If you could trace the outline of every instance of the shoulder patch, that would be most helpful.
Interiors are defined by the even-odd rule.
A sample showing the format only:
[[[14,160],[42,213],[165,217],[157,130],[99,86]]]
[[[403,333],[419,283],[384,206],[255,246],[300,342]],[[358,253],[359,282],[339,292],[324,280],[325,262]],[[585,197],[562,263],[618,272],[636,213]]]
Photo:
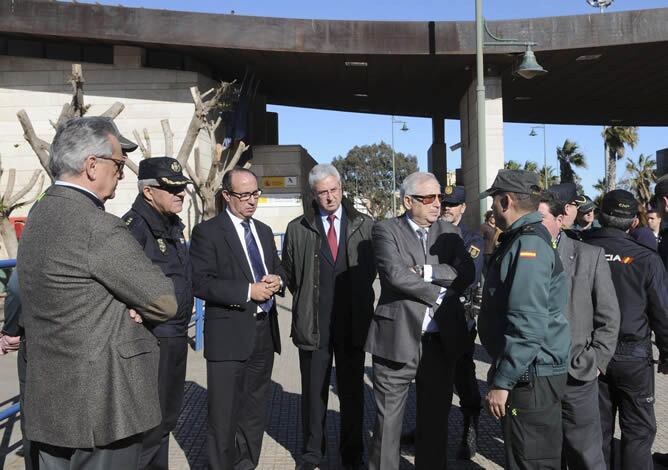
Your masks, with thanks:
[[[156,241],[159,249],[163,255],[166,254],[167,250],[167,247],[165,242],[164,239],[160,238],[159,237]]]
[[[476,259],[479,255],[481,250],[477,247],[473,245],[471,245],[468,250],[470,255],[473,259]]]
[[[535,258],[537,257],[537,253],[534,251],[520,251],[519,254],[520,257],[525,258]]]

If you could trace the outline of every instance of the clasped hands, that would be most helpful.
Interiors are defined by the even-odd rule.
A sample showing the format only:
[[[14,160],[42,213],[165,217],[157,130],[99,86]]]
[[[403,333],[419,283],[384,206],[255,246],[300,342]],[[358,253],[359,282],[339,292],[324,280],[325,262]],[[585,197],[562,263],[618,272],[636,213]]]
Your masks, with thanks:
[[[268,300],[281,289],[281,280],[280,276],[273,274],[267,274],[258,282],[251,284],[251,299],[258,302],[264,302]]]
[[[19,347],[21,338],[20,336],[9,336],[4,334],[0,334],[0,355],[4,355],[11,352],[17,351]]]

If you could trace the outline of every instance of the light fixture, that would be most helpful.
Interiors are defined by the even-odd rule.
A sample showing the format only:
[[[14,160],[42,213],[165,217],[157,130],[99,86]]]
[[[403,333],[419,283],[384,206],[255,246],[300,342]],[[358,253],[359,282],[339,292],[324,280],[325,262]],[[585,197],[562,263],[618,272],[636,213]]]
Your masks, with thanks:
[[[457,142],[459,143],[454,144],[449,147],[450,151],[454,152],[454,151],[458,150],[462,147],[462,143],[461,142]]]
[[[534,128],[532,128],[530,134],[529,132],[529,136],[533,136],[532,137],[537,135],[537,133],[536,133]]]
[[[526,51],[523,55],[523,58],[521,63],[515,71],[514,73],[519,76],[526,79],[530,79],[546,74],[547,72],[537,61],[534,53],[532,50],[530,45],[526,46]]]
[[[408,131],[409,129],[404,121],[403,125],[400,130],[404,132]]]
[[[516,96],[518,97],[514,97],[514,101],[530,101],[534,98],[533,97],[527,96]]]
[[[368,63],[363,61],[346,61],[345,64],[346,67],[367,67],[368,65]]]
[[[368,96],[368,94],[364,93],[357,93],[353,94],[353,96],[363,98],[367,98]]]

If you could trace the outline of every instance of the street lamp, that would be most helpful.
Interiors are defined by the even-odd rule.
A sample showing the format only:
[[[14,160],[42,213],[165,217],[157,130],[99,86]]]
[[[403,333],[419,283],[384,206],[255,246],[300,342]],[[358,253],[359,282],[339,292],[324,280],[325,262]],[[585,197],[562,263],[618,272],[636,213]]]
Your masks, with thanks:
[[[392,158],[392,215],[396,217],[396,167],[395,158],[394,135],[394,128],[395,124],[402,124],[401,131],[405,132],[409,130],[407,126],[405,121],[397,120],[392,115],[391,120],[391,136]]]
[[[544,189],[547,190],[548,188],[548,174],[547,169],[546,146],[546,128],[545,123],[537,126],[532,126],[530,131],[529,136],[535,137],[537,134],[535,130],[538,129],[542,129],[544,140],[543,138],[544,161],[544,165],[543,169],[544,175]]]
[[[490,33],[485,23],[482,13],[482,0],[476,0],[475,5],[476,47],[476,91],[477,133],[479,181],[479,188],[481,192],[487,189],[486,158],[485,111],[484,63],[483,54],[483,46],[525,46],[526,50],[521,64],[515,72],[523,78],[528,79],[547,73],[536,61],[531,48],[535,43],[526,41],[498,38]],[[480,220],[484,218],[486,204],[480,201]],[[494,42],[485,42],[485,32]]]

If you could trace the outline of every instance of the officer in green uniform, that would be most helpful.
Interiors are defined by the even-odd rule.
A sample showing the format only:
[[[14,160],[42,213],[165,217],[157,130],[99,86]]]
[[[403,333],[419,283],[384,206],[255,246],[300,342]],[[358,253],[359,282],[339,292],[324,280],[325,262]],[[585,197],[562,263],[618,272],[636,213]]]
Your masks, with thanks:
[[[486,404],[490,414],[503,421],[507,469],[560,469],[562,443],[561,400],[566,384],[570,345],[569,325],[563,314],[567,293],[564,272],[550,235],[541,223],[543,217],[537,211],[540,198],[537,173],[520,170],[500,170],[491,188],[481,194],[481,198],[493,197],[492,209],[498,226],[504,231],[490,264],[483,290],[483,301],[478,324],[480,340],[492,357],[492,366],[488,375],[490,389],[486,397]]]

